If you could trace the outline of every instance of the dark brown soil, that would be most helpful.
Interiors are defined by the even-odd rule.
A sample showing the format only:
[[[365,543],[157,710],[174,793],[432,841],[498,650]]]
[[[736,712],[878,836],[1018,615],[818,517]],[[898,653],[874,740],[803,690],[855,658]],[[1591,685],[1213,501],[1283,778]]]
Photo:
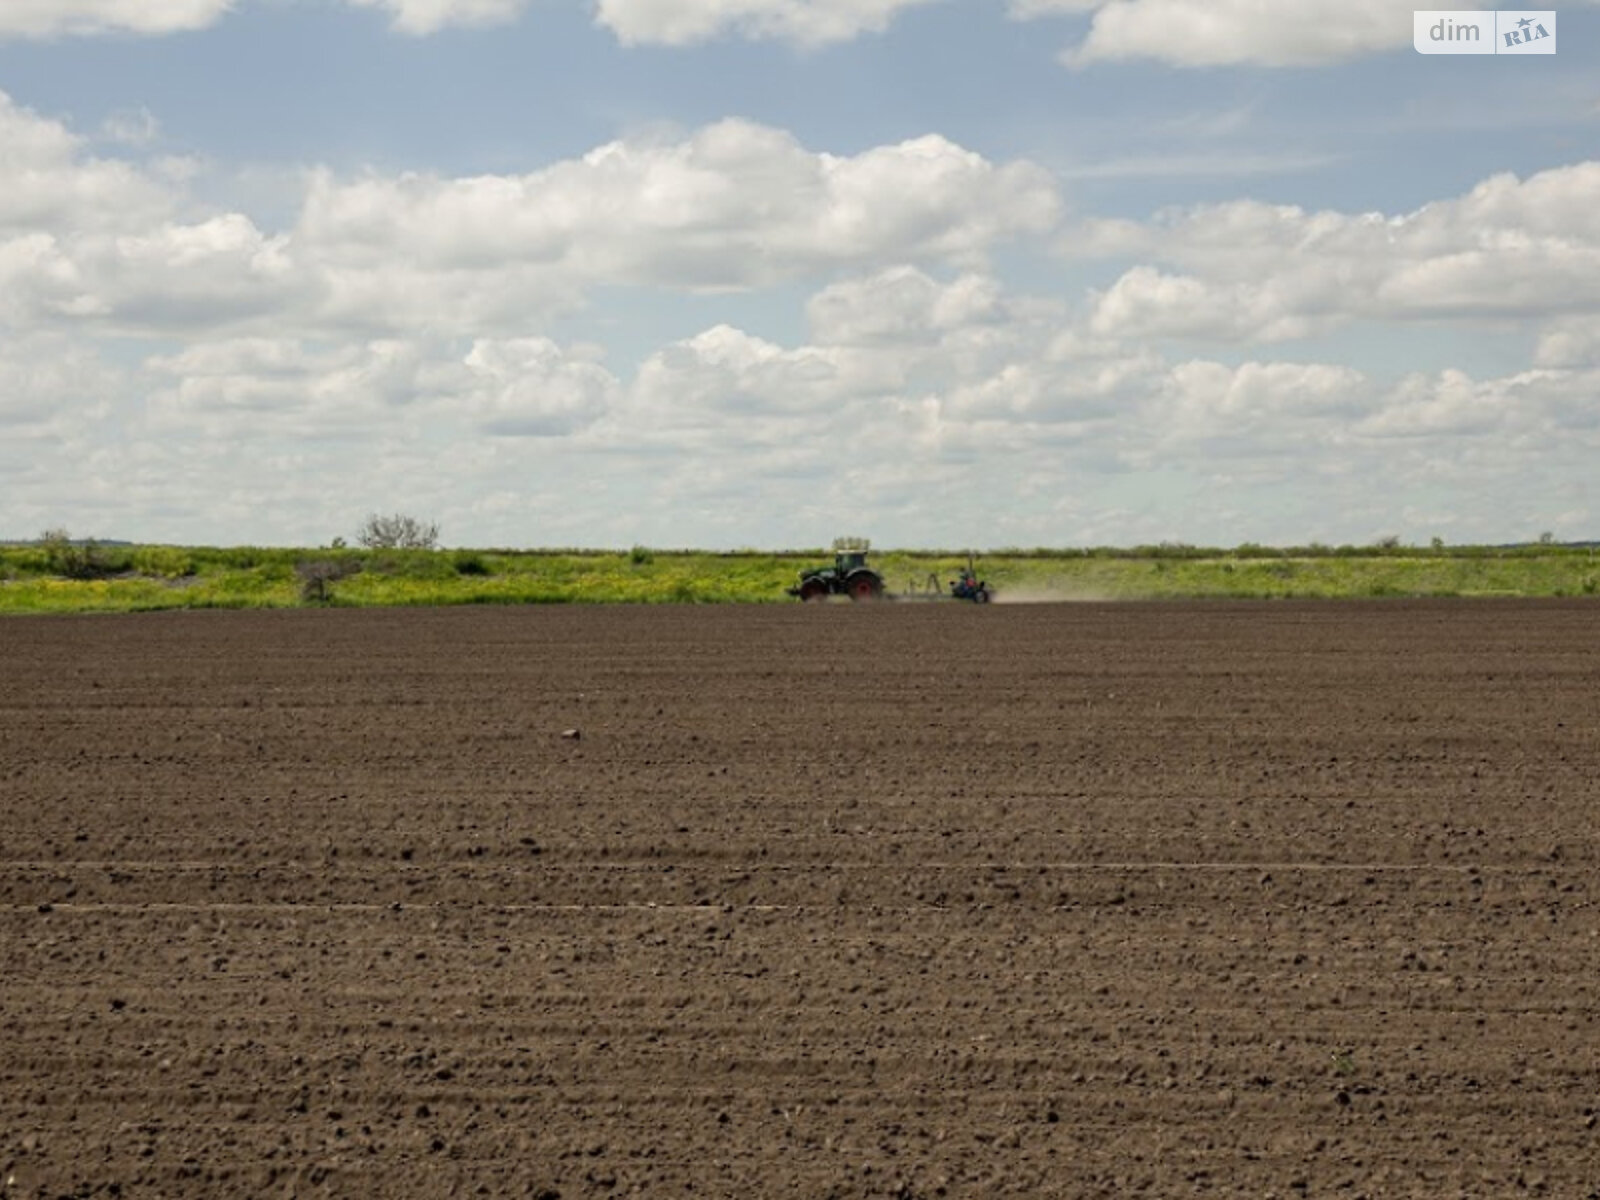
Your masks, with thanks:
[[[1600,1195],[1600,606],[1582,602],[309,611],[4,620],[0,634],[0,1196],[925,1196],[1421,1196]]]

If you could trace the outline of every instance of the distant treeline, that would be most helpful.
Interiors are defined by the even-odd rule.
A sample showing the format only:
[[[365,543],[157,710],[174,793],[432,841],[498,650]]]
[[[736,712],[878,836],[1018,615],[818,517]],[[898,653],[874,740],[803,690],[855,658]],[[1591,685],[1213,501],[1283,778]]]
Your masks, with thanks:
[[[1201,545],[1171,541],[1127,546],[954,548],[882,546],[871,553],[943,559],[968,556],[1035,560],[1108,559],[1268,559],[1444,556],[1469,558],[1592,552],[1600,549],[1600,541],[1537,541],[1496,544],[1449,544],[1438,540],[1425,545],[1387,539],[1368,544],[1331,544],[1316,542],[1298,545],[1276,546],[1250,542],[1232,546]],[[832,556],[829,548],[769,549],[751,547],[711,551],[692,547],[633,547],[629,550],[600,547],[479,547],[432,551],[370,550],[339,545],[329,548],[239,546],[231,547],[148,545],[118,539],[74,538],[66,545],[96,549],[107,566],[115,570],[136,569],[136,559],[153,551],[178,551],[195,563],[246,568],[302,559],[308,554],[329,553],[353,555],[430,553],[605,558],[618,554],[708,557],[730,559],[807,559]],[[38,539],[0,541],[0,560],[19,567],[41,561],[29,553],[46,545]]]

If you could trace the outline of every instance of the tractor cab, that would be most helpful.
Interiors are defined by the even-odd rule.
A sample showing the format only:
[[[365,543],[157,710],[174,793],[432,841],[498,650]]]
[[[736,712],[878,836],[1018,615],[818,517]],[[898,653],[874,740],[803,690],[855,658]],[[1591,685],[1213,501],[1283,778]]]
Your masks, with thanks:
[[[835,569],[840,579],[844,579],[854,572],[867,569],[867,557],[870,550],[870,540],[860,537],[843,537],[834,539],[833,548],[835,555]]]

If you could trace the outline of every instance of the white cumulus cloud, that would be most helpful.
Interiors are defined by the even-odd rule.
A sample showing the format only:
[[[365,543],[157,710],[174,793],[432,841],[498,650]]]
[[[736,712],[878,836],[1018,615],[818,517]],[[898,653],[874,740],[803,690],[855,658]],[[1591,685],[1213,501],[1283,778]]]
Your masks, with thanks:
[[[1018,19],[1029,20],[1068,14],[1092,13],[1088,36],[1062,56],[1072,65],[1151,59],[1184,67],[1234,66],[1294,67],[1323,64],[1412,47],[1414,5],[1397,0],[1350,0],[1333,6],[1313,0],[1012,0],[1008,10]],[[1593,4],[1597,0],[1574,0],[1575,5]]]
[[[864,33],[882,33],[900,11],[935,0],[598,0],[597,20],[626,44],[649,43],[684,46],[726,36],[789,41],[803,45],[815,45],[852,39]]]
[[[144,366],[150,378],[149,413],[154,430],[202,431],[209,437],[226,439],[390,436],[404,423],[407,407],[429,395],[439,368],[416,343],[392,339],[320,343],[285,337],[239,337],[199,343],[174,354],[152,356]]]
[[[1148,58],[1189,66],[1210,66],[1248,63],[1279,67],[1314,64],[1412,45],[1412,7],[1392,0],[1348,0],[1335,6],[1302,0],[1113,0],[1096,8],[1087,39],[1068,56],[1076,63]]]
[[[911,259],[973,264],[999,243],[1053,226],[1061,203],[1049,174],[1025,162],[996,164],[935,135],[840,157],[807,149],[786,132],[730,119],[676,141],[619,141],[529,175],[449,178],[415,175],[342,181],[323,174],[313,182],[293,238],[293,251],[325,280],[336,320],[433,320],[464,326],[513,324],[528,312],[569,304],[596,285],[648,286],[710,291],[759,287],[834,269]]]
[[[1351,320],[1541,318],[1600,311],[1600,162],[1584,162],[1519,179],[1506,173],[1488,178],[1461,197],[1432,203],[1406,215],[1350,214],[1240,201],[1163,214],[1149,222],[1091,222],[1063,242],[1066,252],[1156,260],[1133,266],[1097,299],[1092,328],[1104,335],[1270,341],[1298,337]]]
[[[806,306],[814,336],[843,345],[926,339],[945,331],[983,321],[1000,310],[999,285],[992,276],[970,273],[946,285],[914,267],[896,266],[870,277],[842,280],[823,289]]]
[[[174,200],[167,188],[128,163],[86,155],[84,140],[59,123],[20,106],[0,90],[0,241],[9,235],[29,235],[70,230],[131,230],[143,228],[173,210]]]
[[[601,364],[544,336],[503,339],[477,339],[462,361],[465,376],[459,388],[439,401],[455,416],[472,418],[487,433],[505,436],[562,436],[593,424],[616,406],[621,388],[616,378]]]
[[[1535,364],[1542,367],[1600,367],[1600,314],[1558,319],[1548,323],[1539,340],[1535,357]]]
[[[1476,379],[1464,371],[1452,368],[1432,374],[1416,373],[1405,378],[1386,395],[1380,407],[1355,427],[1355,432],[1365,437],[1423,439],[1499,438],[1510,456],[1523,460],[1576,434],[1593,445],[1600,422],[1593,400],[1600,370],[1570,371],[1536,368],[1497,378]]]
[[[265,235],[241,214],[227,214],[195,223],[163,222],[140,234],[29,235],[0,242],[0,284],[5,286],[0,315],[21,326],[89,320],[106,332],[207,334],[251,321],[302,322],[311,315],[314,297],[308,280],[286,256],[284,238]]]
[[[998,244],[1053,228],[1061,206],[1055,182],[1045,170],[1024,161],[996,163],[934,134],[843,156],[812,150],[786,132],[746,121],[726,120],[676,139],[622,139],[532,173],[465,177],[309,172],[298,216],[287,229],[265,229],[243,213],[211,210],[197,202],[185,177],[119,160],[95,158],[68,128],[18,107],[0,92],[0,318],[20,325],[73,317],[116,332],[303,335],[331,329],[371,338],[430,328],[465,336],[520,336],[532,317],[575,308],[599,287],[633,287],[710,293],[752,289],[829,273],[903,261],[977,267]]]
[[[824,413],[828,407],[852,398],[853,390],[831,347],[806,346],[791,350],[727,325],[719,325],[656,352],[640,366],[633,394],[634,408],[645,422],[669,428],[691,426],[726,429],[726,417],[753,418],[786,413]],[[752,421],[744,426],[746,436],[758,426]]]
[[[1307,418],[1325,418],[1358,414],[1371,404],[1372,383],[1360,370],[1327,363],[1247,362],[1236,366],[1196,359],[1172,367],[1160,389],[1158,403],[1163,412],[1151,428],[1163,430],[1164,435],[1214,436],[1224,434],[1235,438],[1247,430],[1258,432],[1276,424],[1280,430],[1304,430]]]
[[[383,9],[391,14],[393,27],[399,32],[419,36],[432,34],[449,27],[483,27],[514,21],[527,6],[529,0],[346,0],[358,7]]]
[[[5,0],[0,5],[0,37],[46,37],[114,32],[131,32],[141,34],[167,34],[202,28],[211,24],[236,4],[236,0]]]

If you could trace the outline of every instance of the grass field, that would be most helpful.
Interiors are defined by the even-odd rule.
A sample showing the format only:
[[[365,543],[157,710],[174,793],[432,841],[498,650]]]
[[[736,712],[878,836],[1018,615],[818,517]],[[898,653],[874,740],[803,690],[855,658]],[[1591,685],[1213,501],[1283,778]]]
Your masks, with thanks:
[[[696,551],[463,550],[409,551],[383,550],[14,544],[0,547],[0,613],[128,611],[191,608],[285,607],[316,603],[350,606],[605,603],[790,603],[785,593],[802,567],[830,561],[827,551],[709,553]],[[1600,556],[1594,546],[1534,545],[1507,547],[1239,547],[1227,549],[1175,545],[1079,550],[1003,550],[981,554],[978,566],[1002,602],[1203,598],[1336,598],[1478,596],[1575,597],[1600,593]],[[966,559],[954,552],[893,550],[873,554],[873,562],[894,594],[949,581]]]

